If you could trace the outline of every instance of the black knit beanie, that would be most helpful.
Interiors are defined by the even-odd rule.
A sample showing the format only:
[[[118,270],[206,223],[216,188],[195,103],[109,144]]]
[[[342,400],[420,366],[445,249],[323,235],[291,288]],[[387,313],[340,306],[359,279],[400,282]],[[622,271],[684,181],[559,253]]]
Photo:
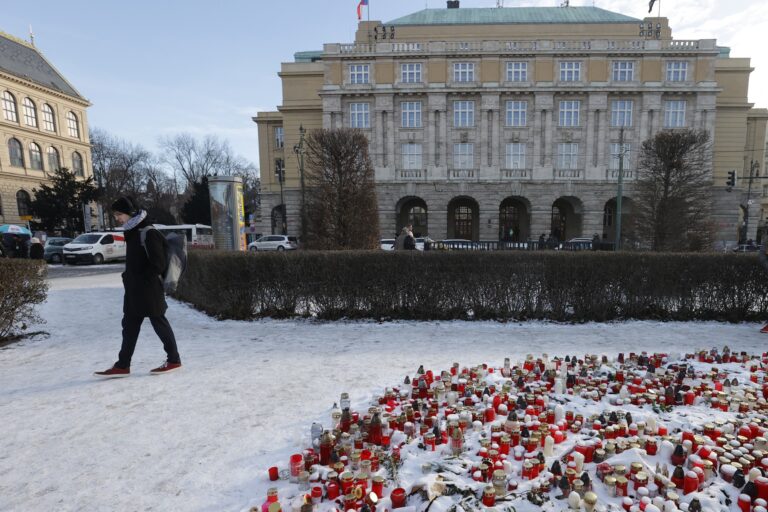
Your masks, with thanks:
[[[138,212],[138,210],[133,201],[130,197],[126,196],[117,199],[111,206],[112,211],[126,214],[131,216],[135,216]]]

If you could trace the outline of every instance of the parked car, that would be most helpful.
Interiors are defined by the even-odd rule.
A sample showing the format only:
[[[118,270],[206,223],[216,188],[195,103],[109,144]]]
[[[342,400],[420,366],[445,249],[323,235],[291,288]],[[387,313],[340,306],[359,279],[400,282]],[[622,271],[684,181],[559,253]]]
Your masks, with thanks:
[[[99,264],[109,260],[114,260],[125,259],[126,255],[126,244],[123,232],[93,232],[80,235],[69,243],[63,246],[64,264],[88,263]]]
[[[558,247],[558,249],[563,250],[588,250],[592,249],[592,243],[593,239],[590,237],[576,237],[570,239],[565,242],[561,243]]]
[[[297,237],[293,236],[279,235],[267,235],[261,237],[248,245],[248,251],[260,251],[275,250],[279,251],[288,250],[296,250],[298,247],[298,242]]]
[[[450,250],[470,250],[476,248],[476,244],[474,244],[471,240],[465,239],[445,239],[437,243],[437,248],[441,249]]]
[[[737,253],[742,252],[756,252],[760,250],[762,246],[751,244],[739,244],[738,246],[733,249],[732,250],[732,251]]]
[[[46,239],[44,247],[44,258],[46,262],[57,264],[63,262],[63,247],[74,239],[65,237],[50,237]]]
[[[428,237],[418,237],[416,238],[415,239],[415,249],[421,251],[425,250],[425,243],[430,243],[430,244],[434,242],[435,241]]]
[[[381,250],[390,251],[394,250],[395,239],[381,239],[380,242],[380,248]]]

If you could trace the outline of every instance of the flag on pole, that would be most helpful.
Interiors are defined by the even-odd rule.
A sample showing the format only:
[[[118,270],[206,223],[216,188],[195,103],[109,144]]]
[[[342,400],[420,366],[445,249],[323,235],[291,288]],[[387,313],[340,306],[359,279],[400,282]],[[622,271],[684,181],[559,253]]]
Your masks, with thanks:
[[[358,5],[357,8],[357,14],[358,20],[362,20],[361,11],[362,6],[368,6],[368,0],[360,0]]]
[[[649,3],[649,9],[648,13],[651,13],[653,6],[656,1],[657,0],[650,0]],[[359,12],[359,7],[358,9],[358,14]]]

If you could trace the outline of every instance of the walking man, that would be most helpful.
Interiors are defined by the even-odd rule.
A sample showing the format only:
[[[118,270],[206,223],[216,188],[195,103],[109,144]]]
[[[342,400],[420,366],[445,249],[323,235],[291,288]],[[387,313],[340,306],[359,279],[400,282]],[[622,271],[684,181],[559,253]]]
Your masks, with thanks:
[[[122,330],[122,344],[117,362],[108,370],[95,372],[96,376],[107,378],[125,377],[130,374],[131,360],[144,318],[148,317],[156,333],[162,342],[168,358],[164,364],[149,371],[156,375],[172,372],[182,367],[173,331],[165,315],[167,308],[162,279],[162,275],[166,269],[166,242],[164,236],[156,229],[142,229],[151,226],[147,219],[147,212],[139,208],[130,197],[121,197],[112,204],[114,218],[123,226],[126,244],[126,269],[122,276],[124,291]],[[142,246],[142,230],[146,236]]]

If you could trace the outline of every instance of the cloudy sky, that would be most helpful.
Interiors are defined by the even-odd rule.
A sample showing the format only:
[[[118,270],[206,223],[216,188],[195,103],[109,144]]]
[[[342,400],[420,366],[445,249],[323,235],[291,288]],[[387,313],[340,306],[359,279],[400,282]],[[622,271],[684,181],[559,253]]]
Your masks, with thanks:
[[[273,110],[282,101],[278,73],[280,62],[293,60],[293,52],[322,49],[322,43],[352,41],[356,25],[356,0],[293,0],[285,3],[262,0],[225,0],[215,3],[198,0],[133,0],[129,2],[96,2],[89,0],[4,2],[0,30],[27,40],[31,24],[37,46],[80,92],[94,104],[89,110],[89,123],[155,152],[159,137],[185,131],[197,135],[214,134],[229,140],[236,152],[258,164],[257,133],[251,118],[259,110]],[[768,25],[768,1],[756,0],[661,0],[661,15],[669,18],[675,39],[717,38],[718,44],[731,47],[731,57],[750,57],[754,68],[748,98],[759,107],[768,107],[768,52],[764,49]],[[385,22],[426,7],[445,7],[444,0],[371,0],[370,17]],[[592,5],[642,19],[648,13],[647,0],[571,0],[571,5]],[[557,6],[561,0],[504,0],[504,6]],[[461,0],[461,7],[496,7],[496,0]]]

